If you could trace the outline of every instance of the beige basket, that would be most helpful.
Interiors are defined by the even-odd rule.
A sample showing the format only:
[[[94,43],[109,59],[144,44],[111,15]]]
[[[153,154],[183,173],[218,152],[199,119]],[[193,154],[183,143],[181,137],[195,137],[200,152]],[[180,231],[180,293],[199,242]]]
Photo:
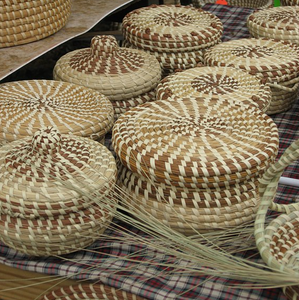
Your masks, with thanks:
[[[59,59],[54,68],[53,75],[54,79],[77,84],[93,89],[107,96],[112,103],[114,107],[133,107],[145,102],[154,100],[154,96],[153,92],[161,78],[161,69],[158,61],[151,55],[139,50],[118,47],[117,40],[112,36],[103,35],[94,37],[91,42],[91,47],[77,50],[68,53]],[[116,119],[123,111],[118,109],[115,113]]]
[[[142,105],[131,110],[117,120],[114,126],[112,138],[113,147],[120,162],[118,183],[130,196],[122,202],[138,210],[145,211],[157,217],[163,222],[188,235],[192,227],[202,231],[223,228],[239,224],[253,218],[259,199],[257,195],[257,180],[274,160],[276,156],[278,147],[278,136],[277,127],[271,119],[254,106],[250,106],[218,99],[207,101],[191,98],[186,99],[172,99],[156,101]]]
[[[97,283],[95,284],[82,284],[72,285],[67,287],[63,287],[54,290],[41,297],[39,300],[100,300],[104,299],[119,300],[145,300],[145,299],[126,291],[119,289],[114,288],[103,284]]]
[[[285,151],[278,161],[267,170],[260,182],[260,187],[261,203],[256,216],[255,225],[255,235],[256,243],[262,258],[267,265],[277,270],[285,272],[289,275],[298,278],[298,269],[299,265],[298,256],[299,242],[298,244],[299,230],[299,208],[298,203],[284,205],[273,202],[280,178],[284,171],[284,169],[299,158],[299,140],[295,140]],[[289,299],[298,299],[299,295],[299,286],[283,288],[285,293]],[[267,225],[265,223],[267,213],[269,209],[282,213]]]
[[[223,31],[223,26],[219,18],[208,12],[191,6],[175,5],[152,5],[150,6],[136,9],[126,15],[123,19],[122,26],[125,43],[129,46],[153,53],[160,62],[162,68],[167,74],[177,67],[185,68],[194,67],[194,61],[188,62],[191,57],[191,61],[195,56],[202,57],[203,50],[220,42]]]
[[[38,130],[43,127],[52,126],[58,129],[60,133],[72,133],[79,136],[89,137],[95,140],[101,141],[112,126],[114,120],[113,107],[108,98],[98,92],[78,85],[50,80],[26,80],[22,81],[9,82],[0,85],[0,144],[4,144],[24,137],[31,136]]]
[[[24,44],[36,41],[47,37],[59,31],[67,23],[71,10],[71,0],[47,0],[43,1],[39,0],[35,1],[17,0],[12,0],[8,1],[2,0],[0,2],[0,48],[1,48]]]
[[[299,8],[292,6],[281,6],[279,7],[275,7],[254,12],[248,17],[247,22],[247,26],[251,35],[256,38],[263,37],[273,39],[284,40],[289,41],[293,43],[299,44],[299,33],[298,35],[299,25],[298,26],[299,18],[298,16],[299,12]]]
[[[205,52],[204,59],[206,65],[213,66],[227,66],[241,69],[258,76],[266,83],[270,86],[272,93],[272,99],[269,107],[266,113],[271,114],[287,111],[291,107],[297,98],[299,86],[299,49],[298,45],[289,42],[262,38],[257,39],[253,38],[245,38],[243,39],[233,40],[216,45]]]
[[[174,99],[179,99],[192,98],[207,102],[212,98],[225,99],[229,101],[236,101],[248,105],[254,105],[263,111],[267,110],[271,101],[271,91],[269,87],[261,82],[259,78],[241,70],[237,70],[231,67],[213,67],[204,66],[193,68],[172,74],[162,80],[157,87],[157,100]]]
[[[248,8],[267,8],[273,6],[273,0],[226,0],[227,4],[231,6],[243,7]],[[216,0],[192,0],[193,5],[196,7],[200,7],[208,3],[216,3]]]
[[[6,244],[13,248],[32,255],[48,255],[69,253],[92,243],[101,232],[107,227],[112,220],[115,203],[110,199],[110,195],[113,190],[116,179],[116,165],[114,157],[106,147],[99,143],[90,139],[71,135],[61,134],[53,128],[46,128],[35,133],[33,137],[29,137],[8,143],[0,148],[1,173],[0,180],[0,203],[1,211],[0,228],[0,239]],[[100,194],[96,196],[97,202],[93,200],[94,193]]]

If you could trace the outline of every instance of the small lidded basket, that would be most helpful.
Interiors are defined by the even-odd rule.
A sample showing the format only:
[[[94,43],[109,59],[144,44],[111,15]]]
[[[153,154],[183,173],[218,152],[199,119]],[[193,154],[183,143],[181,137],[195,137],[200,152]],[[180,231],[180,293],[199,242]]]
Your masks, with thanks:
[[[284,40],[289,41],[293,43],[299,44],[299,7],[293,6],[280,6],[278,7],[274,7],[262,10],[258,10],[254,12],[248,17],[247,22],[247,26],[250,33],[252,37],[258,38],[263,37],[273,39]]]
[[[219,18],[209,12],[191,6],[175,5],[151,5],[151,6],[139,8],[130,12],[123,18],[122,25],[125,46],[133,48],[141,49],[153,54],[159,61],[163,70],[163,74],[167,75],[177,69],[187,69],[195,66],[203,60],[203,51],[208,48],[220,42],[223,34],[223,26]]]
[[[110,151],[102,144],[87,138],[66,134],[60,134],[55,128],[48,127],[35,132],[32,137],[28,137],[6,144],[0,148],[0,240],[9,247],[30,255],[41,256],[61,255],[76,251],[92,244],[109,225],[114,215],[116,204],[112,195],[116,179],[116,162]]]
[[[114,108],[115,119],[131,108],[143,103],[155,100],[155,89],[161,78],[161,68],[158,61],[154,56],[142,51],[118,46],[118,43],[115,37],[107,35],[93,37],[91,41],[91,47],[77,50],[70,52],[63,56],[57,61],[53,71],[53,79],[78,84],[93,89],[107,96],[111,102]]]
[[[95,140],[103,142],[106,134],[112,127],[114,120],[114,114],[112,105],[107,97],[96,91],[78,85],[51,80],[25,80],[5,83],[0,85],[0,145],[32,135],[38,130],[43,127],[51,126],[59,130],[60,133],[72,133],[79,136],[88,137]]]
[[[189,69],[180,72],[176,72],[164,78],[158,85],[156,94],[157,100],[174,99],[186,99],[191,98],[208,103],[210,99],[225,99],[229,101],[239,102],[245,105],[253,105],[264,112],[268,109],[272,98],[270,88],[265,84],[263,84],[259,78],[245,71],[233,68],[233,67],[202,66]]]
[[[226,66],[244,70],[259,77],[264,83],[270,86],[272,95],[272,99],[269,107],[266,112],[268,115],[287,111],[292,107],[298,96],[299,82],[299,46],[290,42],[278,40],[261,38],[242,38],[244,39],[232,40],[213,46],[205,52],[204,59],[204,64],[208,66]]]
[[[25,44],[45,38],[57,32],[67,24],[71,11],[71,0],[36,0],[32,1],[24,0],[0,0],[0,48],[2,48]]]
[[[119,162],[118,184],[127,196],[122,198],[123,205],[135,211],[137,216],[141,211],[157,218],[163,223],[184,234],[193,234],[197,231],[202,232],[231,228],[253,220],[259,203],[258,180],[277,155],[278,147],[278,129],[272,119],[254,106],[248,106],[218,98],[211,99],[207,102],[192,98],[176,99],[160,100],[142,105],[131,110],[118,119],[114,125],[112,133],[112,143]],[[146,215],[141,217],[145,223]]]

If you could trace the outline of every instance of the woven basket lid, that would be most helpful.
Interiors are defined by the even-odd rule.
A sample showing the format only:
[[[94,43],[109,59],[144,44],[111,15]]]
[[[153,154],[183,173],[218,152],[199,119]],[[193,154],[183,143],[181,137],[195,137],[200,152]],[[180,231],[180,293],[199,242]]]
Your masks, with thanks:
[[[221,186],[228,182],[244,181],[262,171],[276,156],[278,145],[278,130],[273,120],[253,106],[248,107],[237,103],[231,103],[224,100],[212,99],[206,102],[192,99],[168,100],[163,100],[152,102],[136,107],[120,117],[113,127],[112,140],[113,147],[122,164],[132,171],[158,182],[163,182],[179,186]]]
[[[125,39],[133,45],[143,49],[161,52],[180,52],[191,51],[205,48],[219,42],[222,36],[223,30],[223,26],[219,18],[209,12],[191,6],[175,5],[152,5],[136,9],[128,13],[123,19],[122,26]]]
[[[79,136],[85,136],[94,139],[100,139],[110,130],[114,122],[113,107],[108,98],[96,91],[78,85],[50,80],[28,80],[22,81],[10,82],[0,85],[0,142],[4,143],[19,139],[27,136],[31,136],[42,127],[51,126],[58,129],[60,133],[72,133]]]
[[[252,74],[260,76],[267,82],[280,82],[290,80],[299,76],[299,46],[289,42],[279,40],[260,38],[242,38],[244,39],[231,40],[214,46],[210,48],[205,52],[204,57],[205,64],[211,66],[229,66],[239,68],[248,71]]]
[[[65,26],[70,15],[71,7],[71,0],[38,0],[34,1],[18,0],[0,0],[0,48],[1,48],[24,44],[45,38],[55,33]]]
[[[96,192],[101,194],[102,198],[107,196],[113,187],[116,179],[116,165],[114,157],[106,147],[99,143],[90,139],[73,135],[61,134],[54,128],[46,128],[36,132],[33,137],[29,137],[6,144],[0,148],[0,204],[2,213],[28,219],[42,216],[47,217],[77,212],[92,202],[92,195]]]
[[[119,47],[115,37],[106,35],[96,36],[92,39],[90,48],[81,49],[70,52],[65,55],[58,60],[54,68],[54,79],[78,84],[95,89],[107,96],[111,101],[118,100],[129,99],[150,91],[156,87],[161,78],[161,68],[159,63],[155,57],[143,51],[136,49],[131,49],[123,47]]]
[[[106,285],[99,283],[92,284],[88,284],[80,283],[82,284],[77,284],[65,287],[58,288],[44,295],[40,300],[103,300],[101,299],[110,300],[146,300],[138,296],[129,292]]]
[[[299,7],[293,6],[279,6],[253,12],[247,19],[247,26],[251,34],[255,37],[264,37],[276,39],[287,40],[297,43],[299,42],[299,37],[298,33],[299,29]]]
[[[241,70],[230,67],[215,67],[204,66],[189,69],[184,71],[173,74],[163,79],[159,84],[156,91],[157,99],[167,99],[198,98],[205,101],[210,98],[217,97],[231,101],[239,101],[245,104],[254,105],[263,111],[266,111],[270,104],[271,100],[271,89],[266,85],[261,83],[259,78]]]

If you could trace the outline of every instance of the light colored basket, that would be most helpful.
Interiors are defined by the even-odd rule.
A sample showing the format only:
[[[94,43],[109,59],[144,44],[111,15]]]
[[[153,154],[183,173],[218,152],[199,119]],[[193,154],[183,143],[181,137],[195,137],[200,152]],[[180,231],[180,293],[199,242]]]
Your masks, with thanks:
[[[122,25],[124,40],[128,46],[153,53],[160,62],[162,68],[166,73],[178,67],[187,68],[195,66],[192,60],[195,51],[197,57],[202,57],[202,51],[220,42],[223,32],[223,26],[219,18],[212,14],[201,9],[190,6],[176,5],[153,5],[136,9],[129,13],[123,18]],[[188,61],[191,56],[191,65]]]
[[[270,86],[272,93],[272,99],[269,107],[266,113],[271,114],[287,111],[291,107],[297,98],[299,86],[299,46],[290,42],[261,38],[257,39],[253,38],[246,38],[242,39],[228,41],[212,47],[205,52],[204,59],[205,65],[214,66],[225,66],[238,68],[260,77],[266,83]]]
[[[248,17],[247,22],[247,26],[251,35],[256,38],[263,37],[273,39],[284,40],[289,41],[293,43],[299,44],[299,33],[298,35],[299,27],[298,23],[299,21],[298,13],[299,15],[299,7],[291,6],[280,6],[267,9],[255,11]]]
[[[61,134],[53,128],[45,128],[35,133],[33,137],[29,137],[8,143],[0,148],[1,173],[0,180],[0,205],[1,211],[0,228],[0,239],[6,244],[13,248],[31,255],[48,255],[69,253],[92,243],[111,221],[115,205],[110,196],[116,180],[116,165],[114,157],[106,147],[99,143],[90,139],[73,135]],[[101,196],[93,197],[95,192]]]
[[[295,6],[299,5],[299,1],[297,0],[281,0],[281,5],[284,6]]]
[[[271,101],[271,91],[269,87],[261,82],[259,78],[250,74],[247,72],[230,67],[214,67],[203,66],[193,68],[172,74],[163,79],[158,85],[156,94],[157,100],[193,98],[208,102],[212,98],[225,99],[229,101],[235,101],[243,103],[245,105],[254,105],[263,111],[267,110]]]
[[[102,284],[98,283],[94,284],[80,284],[63,287],[54,290],[41,297],[39,300],[103,300],[101,299],[110,300],[108,299],[115,300],[146,300],[138,296],[129,292]]]
[[[93,89],[107,96],[112,103],[114,107],[133,107],[147,101],[153,101],[155,98],[153,92],[161,78],[161,68],[159,62],[151,55],[143,51],[123,47],[119,47],[115,37],[107,35],[103,35],[94,37],[91,42],[91,47],[77,50],[68,53],[59,59],[54,67],[53,74],[54,79],[77,84]],[[119,110],[115,112],[115,120],[122,112]]]
[[[257,191],[257,180],[274,160],[278,149],[278,134],[277,127],[273,121],[253,105],[246,105],[219,99],[211,99],[205,102],[204,97],[200,100],[195,98],[159,100],[136,107],[120,117],[113,127],[112,141],[114,150],[120,162],[118,183],[130,196],[122,200],[129,208],[144,211],[159,218],[164,223],[185,234],[194,233],[193,228],[202,231],[231,227],[253,219],[259,199]]]
[[[0,143],[4,144],[24,137],[31,136],[38,130],[43,127],[52,126],[58,129],[59,133],[72,133],[79,136],[89,137],[95,140],[102,140],[111,128],[114,122],[113,107],[108,98],[104,95],[98,92],[78,85],[50,80],[25,80],[21,81],[10,82],[0,85]]]
[[[24,44],[36,41],[47,37],[59,31],[67,22],[71,12],[71,0],[43,0],[45,1],[38,0],[34,1],[20,0],[0,0],[0,48],[1,48]]]
[[[228,0],[226,1],[228,5],[233,6],[249,8],[265,8],[272,7],[273,5],[273,0]],[[193,5],[196,7],[200,7],[208,3],[216,3],[216,0],[192,0]]]
[[[278,161],[267,170],[260,182],[260,188],[261,202],[256,216],[255,225],[255,237],[256,243],[262,258],[267,265],[277,270],[286,272],[289,275],[298,278],[299,274],[299,265],[298,254],[299,244],[298,240],[299,236],[299,207],[298,203],[286,205],[280,204],[273,202],[275,198],[276,192],[280,178],[284,171],[284,169],[299,158],[299,140],[296,140],[288,147]],[[298,299],[299,295],[299,290],[298,286],[284,288],[285,293],[289,299]],[[265,223],[267,213],[269,209],[282,213],[267,225]]]

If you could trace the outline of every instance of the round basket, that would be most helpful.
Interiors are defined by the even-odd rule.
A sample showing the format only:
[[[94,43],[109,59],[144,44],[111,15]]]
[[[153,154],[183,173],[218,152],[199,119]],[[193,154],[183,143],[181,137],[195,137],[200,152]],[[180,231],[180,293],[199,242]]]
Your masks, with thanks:
[[[262,110],[263,112],[267,110],[271,101],[271,91],[269,87],[261,82],[259,78],[248,73],[242,70],[237,70],[231,67],[215,67],[204,66],[202,67],[196,67],[169,75],[161,81],[157,87],[156,95],[157,99],[165,100],[166,99],[182,99],[192,98],[207,102],[212,98],[216,98],[225,99],[229,101],[234,101],[241,102],[245,105],[253,105]]]
[[[93,242],[98,234],[105,229],[112,219],[115,203],[111,197],[116,179],[116,165],[114,157],[106,147],[99,143],[90,139],[71,135],[61,134],[54,128],[45,128],[35,133],[33,137],[29,137],[8,143],[1,147],[0,163],[1,167],[0,186],[1,228],[0,239],[11,247],[32,255],[43,255],[62,254],[74,251]]]
[[[134,294],[99,283],[93,284],[81,284],[73,285],[56,289],[42,296],[39,300],[100,300],[104,299],[109,300],[109,299],[114,300],[144,300],[144,299]]]
[[[65,26],[70,15],[71,9],[71,0],[39,0],[35,1],[19,0],[0,0],[0,48],[20,45],[36,41],[47,37],[55,33]]]
[[[43,127],[51,126],[57,129],[61,133],[72,133],[79,136],[89,137],[95,140],[103,140],[107,132],[111,129],[114,120],[113,107],[108,98],[99,92],[78,85],[50,80],[25,80],[21,81],[10,82],[0,85],[0,144],[4,144],[24,137],[31,136],[38,130]]]
[[[227,4],[227,5],[240,7],[251,8],[267,8],[273,6],[273,0],[226,0]],[[216,3],[216,0],[192,0],[192,4],[196,7],[200,7],[206,4],[207,3]]]
[[[297,203],[286,205],[280,204],[273,202],[280,178],[284,171],[284,169],[299,158],[299,140],[295,140],[285,151],[278,161],[267,170],[260,181],[260,188],[261,202],[256,216],[255,225],[255,237],[256,243],[262,258],[267,265],[274,269],[285,272],[291,276],[298,278],[299,263],[298,256],[299,245],[298,241],[299,237],[299,207]],[[289,300],[299,298],[299,290],[298,286],[283,288]],[[269,209],[282,213],[267,225],[265,223],[267,213]]]
[[[122,25],[124,39],[128,46],[146,51],[155,54],[157,58],[161,56],[160,62],[162,69],[166,72],[172,72],[170,68],[177,67],[179,59],[187,58],[180,63],[181,67],[187,68],[192,67],[188,63],[188,58],[194,56],[195,51],[197,56],[202,57],[203,50],[220,42],[223,31],[223,26],[219,18],[212,14],[201,9],[190,6],[176,5],[152,5],[136,9],[129,13],[123,18]],[[171,62],[162,63],[165,59]]]
[[[93,89],[107,96],[112,103],[114,107],[132,107],[148,101],[153,101],[155,98],[153,92],[161,78],[161,67],[155,57],[143,51],[118,46],[116,37],[103,35],[94,37],[91,42],[91,47],[77,50],[68,53],[59,59],[54,68],[53,75],[54,79],[77,84]],[[115,111],[117,118],[121,110]]]
[[[207,101],[191,98],[187,99],[177,99],[159,100],[136,107],[120,117],[113,127],[112,142],[114,150],[120,162],[118,184],[130,195],[123,202],[131,208],[148,212],[174,228],[188,235],[191,223],[194,228],[202,231],[222,228],[239,224],[253,218],[258,201],[256,181],[276,157],[278,146],[278,135],[277,126],[269,117],[254,106],[231,102],[219,99],[211,99]]]
[[[289,41],[293,43],[299,44],[299,33],[298,35],[299,27],[299,16],[298,18],[299,11],[299,7],[291,6],[281,6],[255,11],[249,16],[247,20],[247,26],[251,35],[256,38],[264,37],[272,39],[285,40]]]
[[[282,6],[295,6],[299,5],[299,1],[297,0],[282,0],[280,1]]]
[[[291,107],[297,98],[299,85],[299,49],[298,45],[285,41],[261,38],[245,38],[241,39],[228,41],[212,47],[205,52],[204,59],[205,65],[214,66],[223,66],[232,67],[245,70],[251,74],[256,75],[271,87],[272,99],[269,107],[266,113],[271,114],[282,112],[287,110]]]

